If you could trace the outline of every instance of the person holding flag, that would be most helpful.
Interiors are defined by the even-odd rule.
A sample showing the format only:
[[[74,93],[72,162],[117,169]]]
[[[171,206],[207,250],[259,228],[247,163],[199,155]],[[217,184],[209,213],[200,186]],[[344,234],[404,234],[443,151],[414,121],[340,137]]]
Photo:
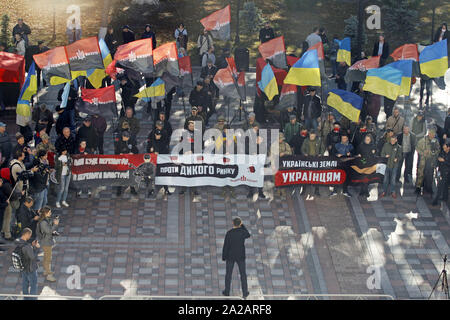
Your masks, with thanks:
[[[35,63],[32,62],[26,79],[22,87],[19,97],[16,110],[16,124],[22,127],[26,127],[31,120],[31,111],[30,102],[33,96],[37,91],[37,79]]]

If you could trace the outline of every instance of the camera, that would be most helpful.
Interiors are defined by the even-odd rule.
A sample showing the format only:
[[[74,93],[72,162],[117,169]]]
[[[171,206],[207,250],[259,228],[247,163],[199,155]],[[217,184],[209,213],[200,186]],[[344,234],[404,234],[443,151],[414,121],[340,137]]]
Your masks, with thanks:
[[[38,169],[40,172],[45,171],[48,173],[50,170],[50,166],[47,164],[41,163],[38,165]]]
[[[31,178],[33,175],[33,173],[29,171],[23,171],[19,173],[17,177],[17,180],[24,181],[31,179]]]

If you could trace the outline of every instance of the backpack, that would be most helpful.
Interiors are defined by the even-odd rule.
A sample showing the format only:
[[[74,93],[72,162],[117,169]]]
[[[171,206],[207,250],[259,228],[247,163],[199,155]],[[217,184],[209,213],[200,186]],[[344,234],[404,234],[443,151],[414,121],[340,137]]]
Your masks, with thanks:
[[[24,258],[23,252],[22,250],[26,243],[22,244],[17,245],[11,255],[12,264],[13,268],[17,270],[22,271],[25,269]]]

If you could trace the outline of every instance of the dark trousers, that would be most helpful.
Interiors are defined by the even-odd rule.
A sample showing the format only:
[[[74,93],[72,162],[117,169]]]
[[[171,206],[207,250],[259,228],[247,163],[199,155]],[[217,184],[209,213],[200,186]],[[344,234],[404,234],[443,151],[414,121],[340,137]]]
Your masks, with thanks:
[[[439,177],[438,182],[437,191],[433,198],[434,201],[442,200],[445,202],[449,201],[448,200],[448,189],[449,179],[448,175],[443,175]]]
[[[384,111],[386,115],[386,119],[388,119],[392,114],[394,106],[396,101],[390,99],[386,97],[384,97]]]
[[[421,78],[420,83],[420,104],[422,104],[422,102],[424,94],[424,90],[426,89],[426,99],[425,104],[428,105],[429,103],[431,91],[432,81],[431,79],[427,80],[425,80]]]
[[[104,153],[104,135],[102,134],[98,134],[98,150],[100,155],[103,155]]]
[[[405,168],[404,175],[405,182],[409,180],[408,176],[410,175],[412,176],[413,161],[414,157],[414,153],[412,150],[411,152],[405,153],[403,153],[403,159],[399,166],[396,179],[399,180],[401,176],[401,169],[403,165],[403,163],[405,164]]]
[[[237,263],[239,269],[241,282],[242,290],[242,291],[244,295],[248,293],[247,279],[245,263],[245,260],[231,261],[233,260],[227,260],[226,263],[225,287],[225,293],[228,294],[230,293],[231,281],[234,264]]]

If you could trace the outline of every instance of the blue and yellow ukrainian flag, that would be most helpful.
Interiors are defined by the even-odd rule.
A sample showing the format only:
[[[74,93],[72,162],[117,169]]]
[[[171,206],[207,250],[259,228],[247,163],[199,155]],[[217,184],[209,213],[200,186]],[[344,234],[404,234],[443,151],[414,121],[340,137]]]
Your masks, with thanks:
[[[353,65],[351,63],[351,40],[348,36],[342,40],[335,40],[339,45],[339,49],[337,55],[337,62],[347,62],[345,63],[349,66]]]
[[[318,54],[317,50],[307,51],[290,69],[289,72],[284,81],[285,84],[291,84],[299,86],[321,86],[320,70],[319,65]]]
[[[147,102],[151,99],[148,99],[152,97],[160,98],[164,98],[165,94],[166,94],[165,89],[165,85],[164,81],[160,78],[157,78],[152,84],[150,87],[147,87],[134,96],[135,97],[143,99],[143,101]]]
[[[373,69],[368,70],[363,90],[366,91],[372,92],[372,93],[384,96],[392,100],[396,100],[399,95],[402,82],[403,73],[399,70],[388,65],[381,68]]]
[[[104,69],[89,69],[91,70],[87,70],[87,77],[92,85],[96,88],[100,88],[103,80],[107,75]],[[112,58],[109,50],[103,38],[99,38],[99,45],[103,62],[103,64],[105,68],[111,63],[112,63]]]
[[[35,65],[34,60],[30,67],[28,72],[27,77],[22,87],[17,104],[16,111],[16,124],[22,126],[26,126],[31,119],[31,114],[30,101],[32,97],[37,91],[37,79]]]
[[[273,97],[279,94],[278,85],[273,71],[271,66],[269,64],[265,64],[267,65],[263,68],[261,75],[261,81],[258,82],[258,87],[265,93],[269,100],[270,102],[273,98]]]
[[[400,60],[393,63],[387,65],[402,71],[402,79],[400,91],[399,95],[408,96],[410,95],[412,74],[413,62],[412,60]]]
[[[363,103],[363,98],[351,92],[343,90],[338,89],[334,89],[329,92],[327,100],[327,104],[335,109],[340,113],[350,120],[354,122],[358,122]]]
[[[448,68],[448,60],[447,43],[448,39],[445,39],[434,44],[426,47],[420,54],[419,58],[420,68],[422,74],[427,76],[430,78],[438,78],[444,76]]]

